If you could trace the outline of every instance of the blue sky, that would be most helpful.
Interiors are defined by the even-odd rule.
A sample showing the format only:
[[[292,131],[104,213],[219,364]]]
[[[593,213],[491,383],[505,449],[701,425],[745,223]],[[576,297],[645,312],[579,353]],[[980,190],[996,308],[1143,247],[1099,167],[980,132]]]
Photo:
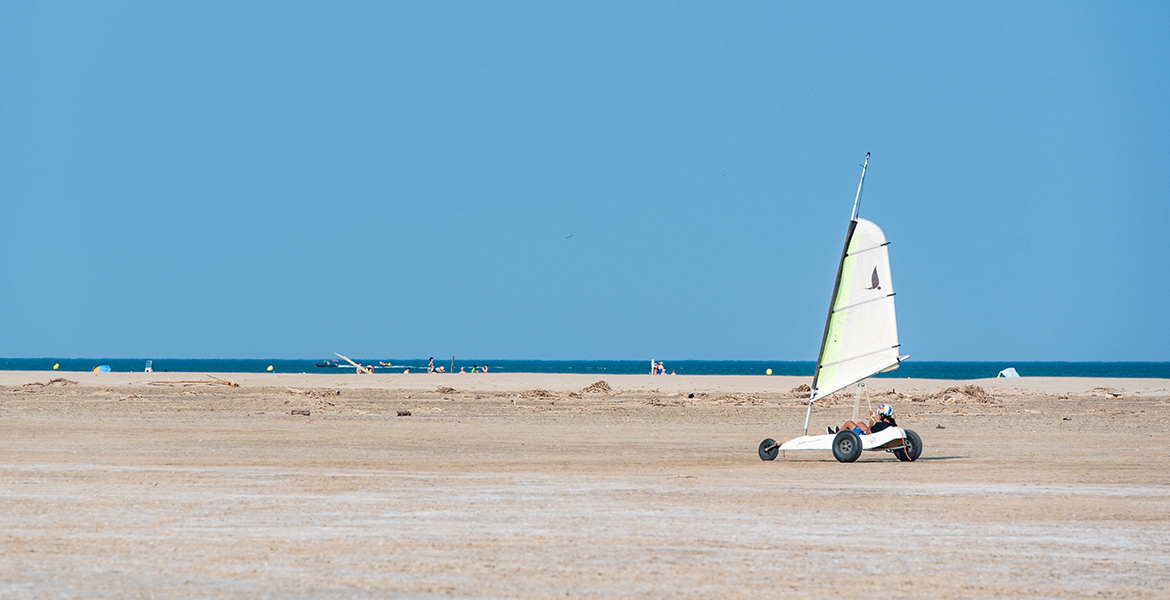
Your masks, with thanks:
[[[0,356],[312,358],[339,352],[362,356],[593,359],[815,359],[862,159],[873,152],[861,214],[882,226],[890,240],[903,351],[920,360],[1170,360],[1167,140],[1170,136],[1170,9],[1159,3],[641,3],[272,3],[8,2],[0,11]]]

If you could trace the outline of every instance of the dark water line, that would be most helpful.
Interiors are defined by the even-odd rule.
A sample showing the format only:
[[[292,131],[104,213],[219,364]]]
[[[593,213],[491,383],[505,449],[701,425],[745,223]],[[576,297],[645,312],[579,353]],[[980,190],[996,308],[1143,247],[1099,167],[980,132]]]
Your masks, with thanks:
[[[1170,378],[1170,362],[1110,362],[914,361],[904,362],[899,370],[878,376],[884,378],[970,379],[994,377],[1004,368],[1013,367],[1024,377],[1087,377]],[[650,369],[650,360],[549,360],[455,359],[454,372],[488,364],[491,372],[613,374],[648,374]],[[319,373],[352,372],[352,367],[318,367],[315,360],[285,359],[152,359],[154,372],[203,372],[207,373],[260,372],[272,371],[282,373]],[[773,375],[812,376],[814,366],[813,361],[713,361],[664,359],[668,372],[696,375],[765,375],[770,368]],[[81,372],[88,372],[107,364],[114,372],[143,372],[147,359],[138,358],[0,358],[0,370],[54,371]],[[426,371],[427,359],[371,359],[354,357],[359,363],[375,365],[378,372],[401,372],[408,366],[413,374]],[[450,358],[435,363],[451,369]]]

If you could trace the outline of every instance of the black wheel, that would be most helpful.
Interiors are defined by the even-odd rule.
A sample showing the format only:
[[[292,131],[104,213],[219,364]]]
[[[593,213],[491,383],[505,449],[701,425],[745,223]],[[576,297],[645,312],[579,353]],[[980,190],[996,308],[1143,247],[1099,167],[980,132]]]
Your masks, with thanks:
[[[762,441],[759,446],[759,455],[762,460],[767,461],[771,461],[775,459],[779,452],[779,444],[777,444],[775,440],[769,438]]]
[[[832,450],[835,458],[841,462],[854,462],[860,457],[862,450],[862,445],[859,435],[850,430],[839,431],[834,438],[832,445]]]
[[[900,461],[914,461],[921,455],[922,449],[922,442],[916,431],[905,429],[904,448],[892,451]]]

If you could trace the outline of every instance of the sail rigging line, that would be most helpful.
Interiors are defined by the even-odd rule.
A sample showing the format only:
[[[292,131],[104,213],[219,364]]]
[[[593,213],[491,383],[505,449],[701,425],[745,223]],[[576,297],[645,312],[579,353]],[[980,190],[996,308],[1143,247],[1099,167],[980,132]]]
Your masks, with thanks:
[[[850,257],[859,255],[863,253],[882,248],[891,244],[887,241],[885,243],[856,251],[852,253],[846,254],[846,257]]]
[[[880,348],[866,353],[853,356],[843,359],[841,359],[821,365],[823,367],[827,367],[863,358],[886,351],[891,349],[900,347],[900,344],[892,346]]]
[[[881,301],[896,295],[896,293],[890,293],[888,295],[858,302],[835,310],[832,310],[831,313],[835,313],[847,310],[863,305],[873,302]]]
[[[859,416],[860,402],[860,398],[864,395],[866,399],[868,408],[872,414],[873,410],[872,403],[864,381],[857,383],[857,393],[855,399],[852,417],[851,420],[857,422]]]

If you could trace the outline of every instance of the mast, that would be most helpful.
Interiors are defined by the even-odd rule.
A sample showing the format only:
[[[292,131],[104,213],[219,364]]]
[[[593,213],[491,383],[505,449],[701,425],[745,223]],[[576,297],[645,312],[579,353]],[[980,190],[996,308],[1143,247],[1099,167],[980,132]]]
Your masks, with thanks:
[[[851,221],[856,221],[859,209],[859,203],[862,192],[865,174],[870,154],[871,153],[867,152],[865,160],[862,166],[863,168],[852,212]]]
[[[845,259],[856,227],[859,204],[870,153],[867,152],[857,192],[849,226],[834,286],[822,341],[822,345],[819,353],[815,370],[813,383],[810,392],[803,435],[807,435],[811,413],[811,409],[817,389],[817,381],[821,368],[821,364],[824,354],[833,315],[833,309],[837,301],[837,296],[840,286]]]

